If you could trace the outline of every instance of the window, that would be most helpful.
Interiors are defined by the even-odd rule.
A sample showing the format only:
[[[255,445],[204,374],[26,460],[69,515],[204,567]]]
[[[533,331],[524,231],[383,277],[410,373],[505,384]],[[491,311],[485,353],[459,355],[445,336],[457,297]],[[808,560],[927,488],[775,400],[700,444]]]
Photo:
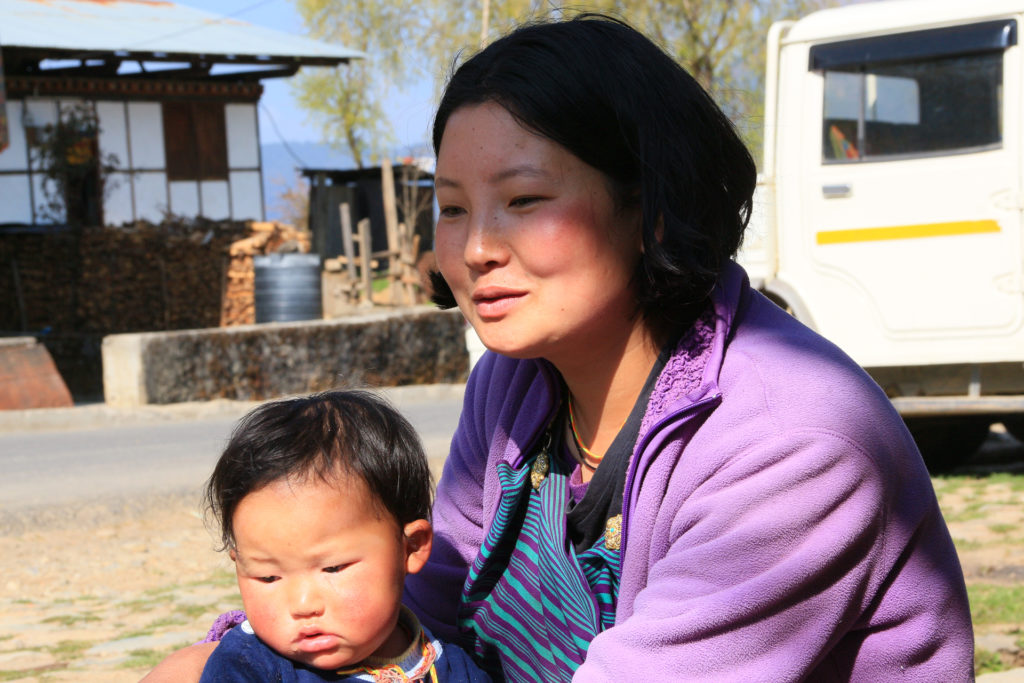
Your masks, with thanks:
[[[1017,43],[1017,20],[1001,19],[977,23],[812,45],[810,52],[809,69],[824,73],[823,160],[827,162],[849,162],[899,156],[932,154],[997,146],[1001,144],[1002,64],[1004,51]]]
[[[823,160],[851,162],[873,158],[934,153],[999,145],[1002,141],[1001,116],[1002,51],[982,54],[939,58],[882,65],[861,65],[857,69],[825,71]]]
[[[181,180],[216,180],[227,179],[228,172],[225,116],[223,102],[164,102],[163,107],[163,125],[168,179],[172,181]]]

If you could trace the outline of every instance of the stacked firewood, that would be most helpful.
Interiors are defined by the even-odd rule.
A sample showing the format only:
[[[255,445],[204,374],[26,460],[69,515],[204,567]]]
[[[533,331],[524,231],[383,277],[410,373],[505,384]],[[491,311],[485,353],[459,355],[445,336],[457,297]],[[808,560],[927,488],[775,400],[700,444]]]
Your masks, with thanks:
[[[107,227],[87,230],[82,233],[77,300],[78,318],[82,329],[104,333],[200,328],[218,326],[223,277],[228,247],[248,230],[246,222],[166,221],[159,225],[141,223],[128,227]]]
[[[75,292],[75,274],[72,267],[78,248],[77,242],[66,234],[34,234],[0,233],[0,329],[6,333],[45,330],[66,330],[75,328],[74,296]]]
[[[255,322],[252,256],[282,251],[310,251],[309,235],[285,224],[268,222],[186,220],[173,218],[158,224],[142,222],[118,226],[89,228],[75,234],[70,231],[28,234],[0,234],[0,331],[13,332],[93,333],[97,334],[203,328]]]
[[[221,306],[220,326],[225,327],[255,323],[255,299],[254,290],[255,274],[253,256],[284,252],[296,252],[305,253],[310,250],[310,237],[308,232],[299,230],[292,226],[277,222],[253,222],[250,227],[248,236],[231,244],[228,250],[228,262]]]

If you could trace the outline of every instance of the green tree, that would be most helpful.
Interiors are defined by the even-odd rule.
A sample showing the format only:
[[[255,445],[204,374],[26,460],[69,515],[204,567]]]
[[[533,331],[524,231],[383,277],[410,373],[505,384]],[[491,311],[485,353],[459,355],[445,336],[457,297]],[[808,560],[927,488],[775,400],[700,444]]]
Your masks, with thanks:
[[[677,59],[707,89],[735,123],[758,160],[761,152],[767,32],[773,22],[785,19],[797,19],[818,9],[843,4],[840,0],[617,0],[615,9]]]
[[[454,63],[477,50],[481,43],[507,32],[512,26],[532,18],[591,10],[607,12],[625,19],[652,38],[690,70],[728,112],[757,154],[761,135],[766,34],[772,21],[798,17],[842,0],[593,0],[588,6],[559,11],[539,0],[422,0],[416,3],[401,3],[390,0],[294,0],[312,36],[362,50],[368,57],[336,70],[301,73],[296,86],[300,103],[322,123],[326,138],[349,149],[360,168],[366,158],[379,154],[392,140],[386,117],[389,92],[429,78],[438,92]]]
[[[294,81],[294,91],[300,103],[321,125],[325,138],[350,153],[359,167],[379,155],[392,141],[393,134],[386,118],[389,96],[393,91],[427,79],[438,93],[457,56],[473,52],[480,47],[484,5],[480,0],[424,0],[414,3],[403,3],[392,0],[293,0],[311,36],[363,51],[367,57],[336,69],[311,69],[301,72]],[[548,6],[537,0],[484,0],[488,10],[488,36],[500,35],[519,22],[541,14]]]
[[[407,12],[398,2],[366,0],[296,0],[295,4],[312,37],[341,44],[364,52],[368,57],[334,69],[312,69],[301,72],[294,82],[294,90],[299,102],[322,126],[324,136],[338,147],[346,148],[361,169],[366,159],[388,142],[389,132],[386,125],[385,105],[390,86],[407,84],[409,78],[404,47],[416,19],[417,5],[411,2]]]

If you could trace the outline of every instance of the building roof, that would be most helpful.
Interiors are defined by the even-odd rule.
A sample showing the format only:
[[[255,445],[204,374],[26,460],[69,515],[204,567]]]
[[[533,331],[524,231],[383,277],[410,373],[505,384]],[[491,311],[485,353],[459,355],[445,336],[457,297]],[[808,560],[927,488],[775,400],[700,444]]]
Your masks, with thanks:
[[[0,44],[6,52],[9,48],[46,55],[54,59],[86,59],[111,55],[123,59],[147,61],[192,62],[199,60],[221,64],[258,65],[334,65],[365,56],[356,50],[260,26],[164,0],[0,0]]]

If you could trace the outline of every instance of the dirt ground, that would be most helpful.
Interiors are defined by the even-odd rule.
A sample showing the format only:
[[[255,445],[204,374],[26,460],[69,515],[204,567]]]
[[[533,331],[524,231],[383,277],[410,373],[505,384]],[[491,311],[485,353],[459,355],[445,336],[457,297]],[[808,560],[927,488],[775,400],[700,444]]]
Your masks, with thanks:
[[[178,494],[62,507],[51,507],[0,514],[0,681],[93,682],[113,683],[137,681],[167,652],[201,638],[217,613],[240,606],[229,560],[214,550],[215,543],[198,513],[197,492],[183,491]],[[1001,437],[994,454],[971,471],[1002,473],[1000,477],[933,480],[960,555],[969,583],[1020,585],[1024,576],[1024,446]],[[976,634],[988,649],[1015,648],[1022,624],[999,624]],[[1015,461],[1008,465],[1002,452],[1011,454]],[[1012,660],[1020,659],[1020,653],[1008,652]]]
[[[229,559],[214,550],[215,545],[198,514],[197,495],[189,491],[175,495],[32,510],[0,517],[0,680],[137,682],[166,652],[202,638],[216,614],[240,606]]]

